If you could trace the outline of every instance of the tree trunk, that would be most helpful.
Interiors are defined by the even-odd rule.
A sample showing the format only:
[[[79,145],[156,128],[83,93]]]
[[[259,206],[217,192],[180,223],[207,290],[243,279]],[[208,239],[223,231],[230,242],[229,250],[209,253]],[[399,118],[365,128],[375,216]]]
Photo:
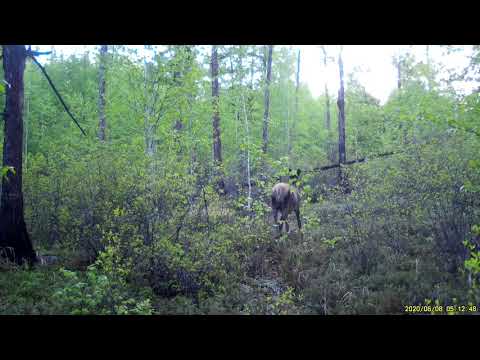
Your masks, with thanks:
[[[3,45],[3,65],[6,84],[6,97],[4,115],[5,123],[4,131],[3,166],[9,166],[14,168],[15,174],[10,172],[2,180],[2,186],[0,212],[0,247],[2,255],[20,264],[26,261],[32,265],[36,260],[36,255],[30,238],[27,231],[24,216],[22,185],[22,160],[23,138],[23,121],[22,116],[24,92],[24,84],[23,80],[26,58],[26,48],[22,45]]]
[[[401,89],[402,84],[401,77],[401,58],[399,55],[397,63],[398,79],[397,85],[398,89]]]
[[[325,87],[326,105],[325,124],[326,129],[329,131],[331,130],[331,125],[330,106],[330,101],[329,97],[328,90],[327,80],[325,80]],[[327,54],[324,46],[321,47],[324,55],[324,65],[325,71],[327,68]]]
[[[326,146],[327,156],[330,161],[333,162],[335,161],[334,154],[335,156],[334,148],[334,144],[332,140],[331,127],[330,99],[328,91],[328,84],[325,78],[325,104],[326,108],[325,113],[325,127],[327,130],[328,137]],[[323,60],[325,71],[327,71],[327,53],[325,47],[321,46],[322,51],[324,56]]]
[[[99,132],[98,136],[100,141],[105,141],[106,118],[105,117],[105,83],[106,85],[105,76],[105,64],[108,47],[107,45],[101,45],[100,52],[99,78]]]
[[[400,90],[403,84],[402,79],[402,68],[403,60],[401,55],[399,55],[397,59],[398,85],[397,83],[398,90]],[[409,143],[408,136],[408,124],[403,121],[402,120],[399,124],[399,129],[402,130],[403,128],[403,140],[404,144],[408,144]],[[396,110],[398,114],[400,112],[400,108],[398,106]]]
[[[430,46],[428,45],[426,45],[426,55],[427,75],[427,89],[428,91],[432,90],[433,86],[433,82],[434,78],[433,77],[433,73],[431,68],[430,51],[429,52]]]
[[[346,161],[345,136],[345,111],[344,88],[344,82],[343,78],[344,74],[343,69],[343,63],[341,54],[340,52],[338,63],[339,63],[340,85],[337,103],[339,111],[338,127],[339,131],[339,163],[343,165]]]
[[[290,138],[288,150],[289,158],[289,165],[290,163],[290,158],[292,147],[292,142],[294,141],[295,137],[295,126],[298,121],[298,93],[299,89],[300,67],[300,50],[298,50],[297,61],[296,81],[295,98],[294,117],[293,115],[294,120],[290,131]]]
[[[190,45],[181,45],[179,46],[175,46],[174,57],[174,62],[175,67],[173,73],[173,78],[175,86],[179,88],[184,86],[184,79],[186,75],[191,71],[193,63],[193,54],[192,49]],[[174,129],[178,132],[184,129],[184,120],[182,114],[180,110],[179,118],[175,122]],[[188,94],[189,99],[193,100],[191,94]]]
[[[242,93],[242,98],[244,114],[245,126],[246,131],[247,157],[247,174],[248,188],[247,207],[249,211],[251,208],[252,197],[251,196],[251,183],[250,162],[250,147],[249,143],[250,137],[249,126],[247,116],[246,104],[244,95]]]
[[[270,96],[271,69],[272,65],[272,61],[273,45],[269,45],[268,48],[268,55],[266,54],[267,58],[266,63],[266,75],[265,82],[264,105],[264,113],[263,136],[263,153],[267,153],[268,148],[269,134],[268,136],[269,120]]]
[[[147,61],[145,56],[144,59],[144,122],[145,144],[145,152],[148,156],[152,157],[156,152],[156,147],[155,136],[156,130],[155,123],[152,122],[153,113],[154,111],[153,106],[153,102],[149,99],[148,88],[149,70]]]
[[[215,172],[219,179],[217,184],[220,190],[223,190],[224,186],[222,173],[221,170],[222,161],[221,144],[220,118],[219,109],[219,86],[218,75],[219,71],[218,54],[218,47],[215,45],[212,46],[211,61],[212,94],[213,115],[212,119],[213,135],[213,156]]]
[[[346,162],[346,156],[345,133],[345,111],[344,88],[344,82],[343,78],[344,76],[342,56],[342,49],[339,54],[338,65],[339,63],[340,86],[339,90],[337,103],[339,111],[338,123],[339,137],[339,164],[344,165]],[[341,165],[338,173],[339,183],[345,192],[348,192],[348,188],[345,175]]]
[[[290,167],[290,153],[291,149],[290,140],[290,91],[289,82],[287,78],[286,85],[287,90],[286,99],[286,107],[285,128],[285,136],[286,140],[285,143],[287,145],[286,150],[286,155],[288,160],[288,164]]]
[[[300,70],[300,50],[298,50],[297,63],[296,82],[296,86],[295,105],[295,115],[298,116],[298,94],[299,88]]]

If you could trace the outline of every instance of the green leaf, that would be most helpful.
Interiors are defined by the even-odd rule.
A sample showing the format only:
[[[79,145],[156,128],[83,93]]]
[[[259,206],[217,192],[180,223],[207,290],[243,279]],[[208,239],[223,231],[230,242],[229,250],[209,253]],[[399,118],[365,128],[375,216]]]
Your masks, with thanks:
[[[14,167],[10,166],[3,166],[0,172],[1,174],[0,178],[6,177],[9,171],[14,175],[16,174]]]

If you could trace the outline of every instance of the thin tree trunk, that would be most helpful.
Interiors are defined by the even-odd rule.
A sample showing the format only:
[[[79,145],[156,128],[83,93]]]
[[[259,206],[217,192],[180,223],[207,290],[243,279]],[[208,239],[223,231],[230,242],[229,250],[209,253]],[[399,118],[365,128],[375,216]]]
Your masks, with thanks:
[[[325,104],[326,108],[325,113],[325,127],[327,130],[327,140],[326,149],[328,158],[331,162],[335,161],[334,156],[334,151],[331,130],[331,122],[330,103],[330,99],[328,91],[328,83],[326,77],[324,86],[325,88]],[[325,47],[321,46],[322,51],[324,55],[323,60],[325,72],[327,71],[327,53]]]
[[[145,101],[144,110],[144,121],[145,143],[145,150],[146,154],[150,157],[154,155],[156,151],[155,140],[155,131],[154,124],[151,124],[151,119],[153,111],[152,106],[149,101],[148,90],[148,64],[145,56],[144,58],[144,103]]]
[[[337,103],[339,111],[338,125],[339,135],[339,164],[344,165],[346,162],[345,127],[345,111],[344,88],[344,73],[342,55],[342,48],[339,54],[338,62],[339,66],[340,84]],[[347,187],[345,175],[341,165],[339,168],[339,183],[342,188],[346,191]]]
[[[26,261],[32,265],[36,260],[36,255],[24,221],[24,203],[22,189],[22,161],[23,139],[23,121],[22,117],[24,93],[24,74],[26,58],[26,50],[24,45],[3,45],[3,61],[6,95],[4,115],[5,124],[4,131],[3,166],[9,166],[14,168],[15,174],[9,173],[2,181],[2,187],[0,211],[0,247],[2,255],[20,264]]]
[[[331,130],[331,126],[330,105],[330,100],[329,98],[327,81],[325,78],[325,85],[324,83],[325,89],[326,103],[325,124],[326,129],[329,131]],[[324,55],[324,64],[325,72],[327,69],[327,54],[324,46],[321,47]]]
[[[287,79],[286,85],[287,89],[286,102],[286,109],[285,130],[286,142],[287,146],[286,153],[288,160],[288,165],[290,165],[290,153],[291,149],[290,140],[290,89],[288,80]]]
[[[295,115],[297,118],[298,114],[298,94],[299,88],[300,70],[300,50],[298,50],[297,63],[296,81],[296,85],[295,104]]]
[[[186,75],[191,71],[193,60],[193,56],[191,46],[187,45],[183,45],[179,46],[175,46],[175,54],[174,56],[176,69],[175,67],[173,74],[174,82],[176,87],[182,87],[184,84],[184,79]],[[174,127],[175,130],[180,131],[184,128],[184,123],[183,115],[180,111],[179,117],[176,121]],[[191,94],[188,94],[188,95],[192,100]]]
[[[292,148],[292,142],[294,141],[295,137],[295,128],[296,124],[298,121],[298,93],[299,89],[300,67],[300,50],[298,50],[297,60],[296,81],[295,98],[294,117],[293,115],[294,120],[290,130],[290,135],[289,133],[290,140],[288,145],[288,149],[289,165],[290,163],[291,154]]]
[[[105,110],[105,89],[106,85],[105,74],[105,65],[108,48],[108,45],[101,45],[100,52],[99,78],[99,132],[98,136],[100,141],[104,142],[106,137],[105,136],[106,123]]]
[[[398,83],[397,86],[399,91],[401,89],[403,85],[402,76],[402,67],[403,61],[401,56],[399,54],[398,58],[397,63],[398,80],[397,78]],[[404,144],[405,144],[409,143],[408,136],[408,126],[409,125],[404,122],[400,122],[399,125],[399,129],[402,130],[403,128],[403,138]],[[398,106],[396,110],[398,114],[400,112],[400,108]]]
[[[339,163],[343,165],[346,161],[345,138],[345,109],[344,104],[345,106],[344,99],[344,83],[343,76],[344,78],[343,63],[341,54],[340,52],[338,61],[339,65],[340,85],[337,103],[339,111],[339,119],[338,123],[339,135]]]
[[[397,84],[397,88],[400,90],[402,86],[401,75],[401,58],[402,57],[398,56],[397,65],[397,71],[398,75]]]
[[[218,76],[219,72],[218,53],[218,47],[215,45],[212,46],[211,61],[212,94],[213,115],[212,119],[213,135],[213,154],[214,166],[216,174],[219,178],[218,185],[221,190],[225,189],[224,188],[223,176],[221,170],[222,161],[221,142],[220,117],[219,110],[219,85]]]
[[[244,95],[242,93],[243,107],[246,132],[247,154],[247,174],[248,188],[247,207],[250,211],[251,205],[251,180],[250,167],[250,163],[249,132],[249,127],[248,123],[246,106],[245,99]]]
[[[325,83],[325,87],[326,105],[326,115],[325,119],[326,123],[325,125],[327,130],[330,131],[331,129],[331,124],[330,105],[330,101],[329,96],[327,83]]]
[[[427,73],[427,83],[428,91],[432,90],[433,86],[433,74],[431,70],[431,66],[430,51],[430,46],[428,45],[426,45],[426,55]]]
[[[268,47],[268,55],[266,54],[267,58],[266,63],[266,75],[265,82],[264,105],[264,114],[263,135],[263,153],[267,153],[268,148],[269,136],[268,132],[269,128],[270,92],[271,72],[272,62],[273,44]]]
[[[235,145],[238,149],[238,127],[240,120],[240,111],[239,106],[236,100],[234,100],[232,104],[232,105],[235,109],[235,120],[236,118],[235,125]],[[233,78],[232,81],[231,91],[234,91],[235,87],[236,80],[235,69],[233,65],[232,59],[231,56],[229,60],[230,62],[230,70]]]
[[[147,172],[149,180],[147,183],[147,188],[152,191],[152,185],[156,176],[156,166],[154,156],[156,152],[155,135],[155,127],[152,121],[153,113],[153,94],[149,98],[148,85],[149,78],[148,63],[145,55],[144,57],[144,116],[145,150],[146,155],[151,158],[147,168]],[[158,212],[144,213],[143,225],[144,229],[143,230],[144,244],[149,245],[153,242],[153,226],[155,221],[158,217]]]

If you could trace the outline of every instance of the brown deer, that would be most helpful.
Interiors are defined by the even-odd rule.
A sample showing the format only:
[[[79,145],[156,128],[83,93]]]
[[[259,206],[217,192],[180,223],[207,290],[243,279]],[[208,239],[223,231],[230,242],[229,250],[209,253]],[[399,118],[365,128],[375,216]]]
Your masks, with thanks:
[[[294,209],[296,216],[299,229],[301,233],[300,206],[300,196],[298,190],[290,184],[283,182],[278,182],[272,189],[271,203],[274,220],[276,226],[279,227],[279,234],[282,234],[283,224],[285,224],[285,229],[288,234],[289,231],[288,216]],[[294,178],[294,184],[300,175],[300,171],[298,168],[296,175],[290,176],[290,179]],[[280,227],[278,223],[278,216],[280,212]]]

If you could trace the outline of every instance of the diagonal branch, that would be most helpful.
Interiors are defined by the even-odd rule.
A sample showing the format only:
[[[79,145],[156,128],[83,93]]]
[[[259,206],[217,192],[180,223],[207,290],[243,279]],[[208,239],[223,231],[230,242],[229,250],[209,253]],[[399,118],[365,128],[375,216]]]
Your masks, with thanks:
[[[335,168],[346,165],[350,165],[367,161],[369,159],[379,158],[399,154],[408,152],[405,150],[399,150],[397,151],[392,151],[384,153],[371,155],[366,157],[347,161],[342,164],[337,163],[307,170],[305,170],[306,172],[321,171],[330,169]],[[431,144],[435,142],[435,139],[427,142],[419,145],[419,147],[423,147]],[[474,130],[469,131],[477,135],[480,135],[480,133],[478,133]]]
[[[71,113],[61,96],[55,87],[52,81],[44,68],[36,59],[33,55],[29,55],[32,59],[40,69],[47,79],[54,92],[57,96],[64,108],[68,114],[79,128],[85,137],[87,135],[78,122]]]
[[[44,55],[49,55],[53,52],[51,51],[46,51],[44,52],[36,51],[29,49],[27,52],[27,56],[31,57],[35,56]]]
[[[315,168],[311,170],[305,170],[308,171],[321,171],[330,169],[335,168],[346,165],[351,165],[357,163],[365,162],[367,159],[383,157],[392,155],[405,151],[399,151],[397,152],[389,152],[375,155],[368,157],[361,158],[353,160],[347,161],[345,163],[341,164],[338,163],[320,167],[319,168]]]

